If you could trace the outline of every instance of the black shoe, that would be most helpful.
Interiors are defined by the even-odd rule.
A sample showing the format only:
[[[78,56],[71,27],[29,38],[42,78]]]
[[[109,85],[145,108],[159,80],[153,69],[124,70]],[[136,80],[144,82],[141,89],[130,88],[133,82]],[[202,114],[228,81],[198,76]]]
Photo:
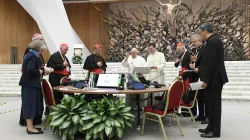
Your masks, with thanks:
[[[195,121],[204,121],[206,119],[203,117],[197,116],[195,119]]]
[[[41,128],[36,128],[36,127],[34,128],[38,130],[41,131]]]
[[[199,132],[204,133],[209,133],[209,130],[205,129],[199,129]]]
[[[43,134],[43,131],[39,130],[38,132],[33,132],[28,130],[28,128],[26,130],[28,135],[29,134]]]
[[[217,135],[213,133],[209,132],[210,133],[202,134],[201,133],[201,137],[206,138],[219,138],[220,136],[221,135]]]
[[[204,119],[201,123],[202,124],[208,124],[209,122],[208,118]]]

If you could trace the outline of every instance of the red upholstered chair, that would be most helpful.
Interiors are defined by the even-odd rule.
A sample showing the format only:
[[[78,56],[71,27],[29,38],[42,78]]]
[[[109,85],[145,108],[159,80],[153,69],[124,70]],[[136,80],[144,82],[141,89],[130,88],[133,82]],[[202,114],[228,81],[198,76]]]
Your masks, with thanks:
[[[167,136],[165,131],[164,126],[162,122],[162,118],[168,115],[174,115],[176,118],[179,129],[182,136],[184,135],[181,128],[177,115],[175,109],[178,108],[179,108],[181,100],[183,94],[184,84],[183,86],[183,81],[181,77],[179,77],[175,79],[175,80],[171,85],[166,96],[167,96],[165,110],[163,111],[157,110],[153,110],[151,105],[144,108],[144,113],[143,120],[142,124],[141,135],[144,135],[144,131],[145,121],[146,119],[149,120],[153,121],[158,122],[161,127],[164,137],[165,140],[167,140]]]
[[[183,111],[181,112],[189,113],[190,113],[192,119],[194,123],[195,128],[196,127],[198,127],[194,118],[193,114],[191,110],[191,107],[192,109],[195,104],[198,92],[198,90],[196,90],[195,93],[194,99],[193,100],[190,104],[186,104],[182,101],[181,100],[180,107],[182,109],[188,109],[188,112],[187,111]]]
[[[43,95],[47,109],[48,107],[50,111],[51,110],[51,106],[57,105],[56,104],[56,103],[54,99],[54,96],[52,88],[50,84],[46,79],[42,79],[41,82],[41,86]],[[48,125],[48,115],[46,115],[45,118],[43,125],[44,125],[44,128],[45,130]]]

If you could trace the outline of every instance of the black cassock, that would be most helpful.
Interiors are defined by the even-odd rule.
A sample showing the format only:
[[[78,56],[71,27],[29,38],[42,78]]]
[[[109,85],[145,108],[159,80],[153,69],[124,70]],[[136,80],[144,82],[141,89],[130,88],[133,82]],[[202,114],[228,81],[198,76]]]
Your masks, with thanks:
[[[101,55],[97,55],[93,53],[94,54],[92,54],[87,57],[83,67],[83,69],[90,71],[88,72],[93,72],[97,73],[98,72],[94,72],[99,69],[100,70],[101,68],[104,73],[106,72],[106,67],[107,67],[106,63],[104,59]],[[102,97],[106,95],[87,95],[86,98],[88,100],[95,99],[99,99],[104,98]],[[95,83],[97,83],[98,77],[100,75],[96,74],[96,78],[94,80]],[[102,66],[100,68],[97,64],[98,62],[102,62]]]
[[[184,88],[184,90],[188,90],[189,89],[185,89],[186,88],[188,88],[188,86],[189,88],[189,83],[195,82],[197,81],[194,81],[194,73],[188,72],[182,72],[182,75],[181,75],[184,81],[184,83],[184,84],[188,84],[188,85],[184,85],[184,86],[185,88]],[[191,69],[189,65],[191,62],[190,58],[192,54],[191,52],[187,51],[186,51],[182,59],[181,60],[181,67],[186,69],[189,70]],[[195,101],[195,104],[191,110],[194,116],[198,115],[197,114],[197,106]],[[181,113],[185,116],[189,116],[189,113],[185,113],[189,111],[187,109],[183,109],[181,110],[185,112]],[[175,62],[175,67],[178,67],[180,63],[180,62],[176,63]],[[187,81],[187,78],[189,82],[187,83],[188,82],[185,82],[186,79]],[[182,56],[183,55],[179,56],[182,57]],[[195,92],[192,93],[195,94]]]
[[[87,57],[83,67],[83,69],[90,70],[98,69],[102,69],[104,72],[105,74],[106,68],[107,66],[105,61],[103,57],[101,55],[97,55],[93,53],[94,54],[92,54]],[[100,68],[97,64],[98,62],[102,62],[102,66]]]
[[[60,80],[64,77],[70,75],[70,70],[71,66],[67,57],[65,56],[63,56],[65,58],[62,58],[62,55],[61,56],[60,52],[55,52],[57,53],[52,54],[49,59],[47,65],[47,67],[52,67],[54,70],[54,72],[50,73],[49,76],[49,81],[52,87],[59,86],[60,86]],[[59,74],[55,72],[59,71],[62,71],[66,69],[67,68],[63,65],[64,61],[65,59],[69,65],[68,68],[69,66],[69,73],[67,74]],[[63,94],[59,92],[54,92],[54,98],[56,102],[60,102],[61,99],[62,101],[63,95]]]
[[[209,123],[206,129],[216,135],[220,136],[221,126],[221,97],[223,85],[228,82],[228,79],[225,67],[224,60],[224,51],[223,44],[219,36],[215,34],[212,34],[206,41],[206,43],[203,49],[203,55],[201,60],[200,65],[198,68],[200,72],[200,80],[206,83],[208,85],[207,86],[204,91],[206,92],[206,98],[208,102],[209,122]]]

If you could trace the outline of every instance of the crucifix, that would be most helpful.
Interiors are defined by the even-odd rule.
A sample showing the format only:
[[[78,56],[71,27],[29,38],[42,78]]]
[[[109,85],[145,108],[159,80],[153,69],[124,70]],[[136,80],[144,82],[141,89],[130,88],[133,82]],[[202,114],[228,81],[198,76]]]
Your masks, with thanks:
[[[159,0],[156,0],[160,5],[168,7],[167,8],[167,20],[169,31],[171,36],[174,36],[175,34],[175,30],[174,26],[175,26],[174,22],[173,13],[174,8],[181,4],[181,0],[176,4],[173,4],[173,0],[169,0],[169,3],[163,3]]]

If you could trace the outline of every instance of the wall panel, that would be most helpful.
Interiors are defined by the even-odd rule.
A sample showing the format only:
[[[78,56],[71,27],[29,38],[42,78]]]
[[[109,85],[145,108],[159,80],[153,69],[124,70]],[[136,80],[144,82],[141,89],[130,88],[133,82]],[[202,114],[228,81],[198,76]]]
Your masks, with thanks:
[[[16,0],[0,0],[0,64],[6,64],[10,63],[10,46],[14,46],[18,47],[18,63],[21,63],[23,58],[23,54],[28,44],[31,40],[32,35],[35,33],[40,33],[39,29],[36,23],[32,18],[22,7]],[[64,4],[71,24],[74,29],[91,52],[92,50],[92,46],[97,43],[101,43],[101,40],[108,40],[104,25],[101,19],[101,11],[96,10],[93,4],[89,4]],[[97,7],[101,9],[107,9],[109,6],[109,4],[96,4]],[[43,55],[46,63],[50,55],[47,50]],[[106,50],[104,47],[104,53],[105,55]]]

